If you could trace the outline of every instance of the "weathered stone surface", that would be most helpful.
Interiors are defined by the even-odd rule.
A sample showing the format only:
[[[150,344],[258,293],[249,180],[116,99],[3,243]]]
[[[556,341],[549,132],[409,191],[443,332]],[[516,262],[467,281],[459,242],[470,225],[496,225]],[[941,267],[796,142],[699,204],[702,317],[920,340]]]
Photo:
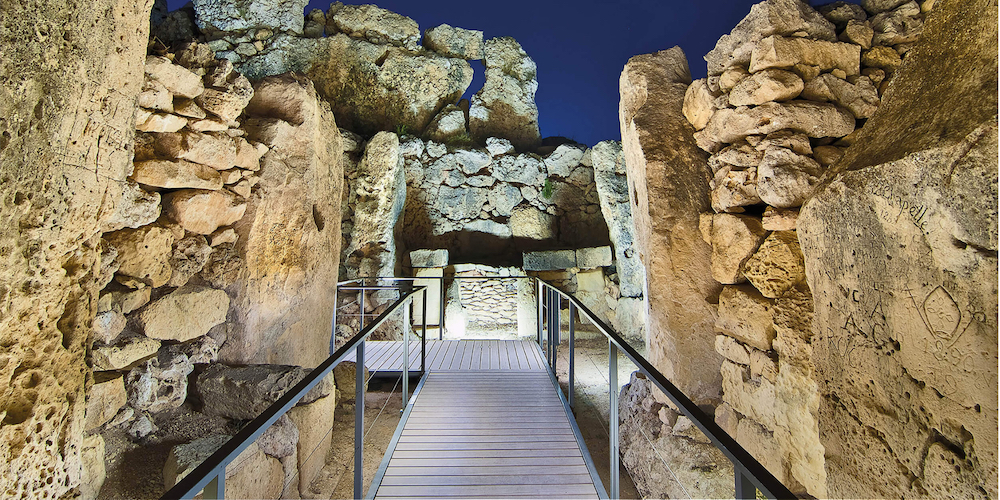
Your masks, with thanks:
[[[206,0],[194,0],[194,6],[198,28],[209,34],[232,32],[241,32],[261,28],[298,34],[302,33],[304,21],[303,12],[308,0],[270,0],[266,1],[244,0],[228,0],[224,1]]]
[[[721,109],[715,112],[704,130],[694,133],[700,147],[713,152],[723,143],[732,144],[750,135],[765,135],[785,128],[804,133],[810,137],[842,137],[854,131],[856,118],[848,111],[831,104],[796,100],[784,103],[768,103],[752,108],[745,107]]]
[[[83,445],[81,451],[81,460],[82,464],[79,491],[79,497],[83,500],[92,500],[96,499],[106,479],[106,469],[105,458],[106,450],[104,438],[99,433],[83,438]]]
[[[894,9],[908,2],[908,0],[862,0],[860,3],[861,7],[870,14],[876,14]]]
[[[212,233],[222,226],[227,226],[241,219],[245,214],[247,207],[246,200],[227,190],[212,191],[204,190],[180,190],[163,195],[164,213],[186,230],[194,233],[207,235]]]
[[[579,164],[582,157],[587,148],[583,145],[573,144],[563,144],[556,147],[556,149],[545,158],[544,162],[547,173],[551,176],[555,176],[564,178],[569,177],[573,169]]]
[[[739,212],[743,211],[742,207],[762,203],[758,195],[756,186],[757,178],[757,168],[753,168],[745,170],[720,169],[712,181],[714,185],[711,192],[711,202],[713,210],[717,212]]]
[[[778,147],[772,147],[767,150],[761,163],[757,170],[757,193],[764,202],[772,206],[780,208],[792,208],[800,206],[811,194],[818,183],[823,171],[819,163],[809,157],[797,154],[787,149]]]
[[[638,250],[646,269],[649,295],[649,357],[655,366],[697,402],[718,401],[720,385],[718,370],[720,358],[713,350],[714,297],[718,294],[718,285],[712,278],[709,264],[711,247],[697,237],[700,213],[709,211],[708,183],[712,175],[705,156],[690,138],[694,130],[683,116],[682,110],[685,93],[690,81],[690,72],[682,51],[676,47],[670,50],[634,57],[627,63],[620,79],[621,100],[619,114],[629,189]],[[674,364],[676,359],[685,359],[684,368]]]
[[[125,228],[136,228],[153,222],[160,216],[160,193],[151,193],[140,188],[135,182],[126,181],[123,186],[122,196],[113,202],[114,206],[110,208],[110,214],[103,220],[102,231],[106,232],[115,231]]]
[[[729,361],[723,361],[721,370],[723,382],[724,400],[736,411],[750,418],[768,430],[773,430],[775,426],[775,388],[773,383],[761,377],[751,379],[748,367],[735,364]]]
[[[573,250],[557,250],[553,251],[524,252],[523,256],[523,266],[526,271],[544,271],[569,269],[577,266],[576,255]]]
[[[772,231],[786,231],[795,230],[797,220],[799,213],[799,209],[780,209],[768,206],[765,210],[762,220],[762,225],[765,230]]]
[[[450,139],[464,134],[468,134],[466,123],[465,114],[463,110],[454,105],[449,105],[444,108],[438,114],[429,124],[425,133],[425,137],[429,139],[441,142],[446,142]]]
[[[125,378],[128,404],[137,411],[155,413],[179,407],[187,398],[188,376],[193,370],[193,364],[187,356],[170,348],[159,350],[156,356],[129,371]]]
[[[237,149],[236,144],[231,138],[223,136],[189,132],[185,132],[157,135],[154,147],[157,154],[170,158],[182,159],[206,165],[218,170],[227,170],[235,165]]]
[[[333,22],[339,31],[356,38],[362,38],[373,44],[390,44],[405,47],[412,50],[416,49],[420,36],[419,26],[412,19],[373,5],[344,5],[337,10],[333,16]]]
[[[91,352],[92,364],[95,370],[120,370],[141,359],[156,353],[160,345],[160,341],[129,332],[119,337],[114,345],[95,345]]]
[[[514,148],[510,141],[506,139],[493,137],[486,138],[486,147],[491,157],[495,157],[507,154],[513,152]]]
[[[625,159],[619,142],[604,141],[595,145],[591,153],[594,172],[594,180],[600,201],[602,213],[609,229],[609,236],[615,252],[615,261],[619,276],[620,294],[625,297],[640,297],[643,293],[645,278],[645,270],[642,265],[636,245],[635,225],[632,215],[629,198]]]
[[[127,229],[110,233],[104,235],[104,239],[118,251],[117,261],[119,265],[118,273],[143,280],[148,280],[153,287],[163,286],[169,279],[172,272],[169,263],[169,258],[174,238],[170,230],[159,226],[152,225],[134,229]]]
[[[356,390],[356,363],[353,362],[343,361],[336,366],[334,370],[335,383],[340,395],[343,400],[354,400],[356,395],[355,388]],[[364,367],[365,372],[364,379],[367,382],[369,378],[367,367]]]
[[[168,58],[150,55],[146,57],[144,70],[146,77],[156,81],[168,90],[171,94],[186,98],[195,98],[203,92],[204,88],[201,77],[182,66],[173,64]]]
[[[759,219],[747,216],[730,214],[717,214],[713,219],[711,230],[712,251],[711,256],[711,269],[714,280],[724,284],[734,284],[744,281],[743,272],[744,264],[757,249],[766,237],[766,232],[763,228]]]
[[[523,199],[520,191],[517,187],[504,183],[499,183],[489,190],[487,197],[489,204],[501,217],[509,217],[514,207],[518,205]]]
[[[848,23],[838,38],[840,41],[857,44],[863,49],[867,49],[871,48],[874,34],[874,31],[869,22],[859,21],[851,19]]]
[[[287,414],[282,415],[258,438],[257,443],[264,453],[275,458],[282,458],[290,456],[296,453],[296,446],[299,439],[299,433],[297,428]]]
[[[920,8],[915,1],[910,1],[889,12],[883,12],[872,17],[870,21],[874,34],[872,43],[878,45],[890,45],[895,46],[919,41],[923,26],[923,21],[920,16]]]
[[[95,341],[99,341],[105,343],[111,343],[124,329],[126,325],[126,319],[122,311],[114,309],[100,312],[95,316],[93,326],[93,337]]]
[[[746,346],[738,341],[734,338],[727,335],[717,335],[715,341],[715,350],[721,355],[732,362],[744,365],[750,365],[750,356]]]
[[[344,183],[342,138],[329,106],[321,100],[311,82],[301,77],[285,75],[266,78],[259,82],[247,111],[248,120],[272,120],[283,123],[292,139],[273,143],[261,159],[258,182],[249,196],[245,215],[233,226],[237,240],[232,252],[224,252],[225,245],[215,247],[228,259],[219,263],[237,262],[238,270],[225,288],[232,299],[229,336],[219,353],[221,361],[234,364],[273,363],[317,366],[329,353],[329,338],[314,333],[329,330],[333,310],[328,306],[335,285],[340,256],[341,234],[340,201]],[[258,140],[248,130],[248,141],[259,149]]]
[[[311,370],[302,367],[283,365],[264,365],[260,364],[235,367],[221,364],[211,364],[195,380],[195,388],[204,405],[203,413],[237,419],[249,420],[257,416],[306,376]],[[327,376],[299,400],[298,405],[306,405],[331,394],[334,388],[333,376]]]
[[[822,71],[828,71],[836,69],[843,71],[848,76],[858,75],[860,68],[861,47],[850,43],[829,42],[821,40],[812,40],[801,38],[789,38],[778,36],[770,36],[757,43],[752,52],[749,70],[753,73],[770,68],[791,68],[797,64],[801,64],[818,67]]]
[[[777,298],[790,288],[805,279],[805,268],[797,236],[794,231],[778,231],[770,234],[744,266],[744,274],[749,282],[766,297]]]
[[[95,376],[95,383],[88,392],[84,430],[88,431],[98,428],[113,418],[127,402],[123,376],[113,376],[109,378],[105,376]]]
[[[163,160],[149,160],[135,163],[135,168],[131,178],[136,182],[143,185],[171,189],[188,188],[214,190],[221,189],[223,184],[219,172],[213,168],[200,164],[181,160],[177,161]]]
[[[879,68],[891,73],[897,70],[902,63],[900,55],[890,47],[880,46],[875,46],[863,53],[861,61],[864,66],[869,67]]]
[[[863,21],[867,19],[867,15],[863,7],[857,4],[851,3],[844,1],[837,1],[823,5],[817,6],[816,9],[828,19],[839,27],[841,27],[852,21]]]
[[[576,257],[577,267],[584,269],[591,269],[601,267],[606,267],[612,265],[612,254],[611,247],[607,246],[602,247],[580,248],[576,250]]]
[[[248,447],[226,467],[226,496],[234,498],[278,498],[282,496],[284,475],[280,461],[265,454],[255,442]],[[167,457],[163,472],[165,488],[170,488],[193,470],[232,437],[225,435],[216,435],[198,439],[186,444],[174,446]]]
[[[772,433],[749,418],[740,420],[737,426],[735,438],[749,453],[780,481],[787,484],[788,480],[782,458],[781,450]]]
[[[443,216],[453,220],[472,219],[477,218],[486,202],[489,191],[485,189],[469,188],[460,187],[456,188],[442,186],[439,191],[439,208]]]
[[[189,285],[180,288],[169,294],[150,303],[136,315],[135,320],[146,336],[154,339],[165,340],[187,341],[203,335],[213,326],[225,321],[230,299],[224,291],[197,285]]]
[[[779,147],[789,149],[801,155],[812,155],[815,151],[811,146],[809,137],[802,133],[791,130],[781,130],[769,133],[757,143],[753,147],[759,151],[759,155],[751,165],[742,165],[745,166],[759,166],[763,158],[764,152],[772,147]],[[730,148],[726,148],[716,156],[721,156]]]
[[[485,80],[483,88],[472,97],[469,118],[470,132],[474,140],[483,141],[489,137],[502,137],[508,139],[519,150],[526,150],[539,144],[541,138],[538,126],[538,111],[534,99],[538,84],[536,79],[536,65],[515,40],[509,37],[487,39],[484,50]]]
[[[462,230],[468,232],[489,234],[503,239],[507,239],[511,237],[512,233],[509,226],[491,220],[477,219],[463,225]]]
[[[470,85],[473,75],[472,67],[463,59],[443,57],[432,52],[425,52],[418,55],[390,46],[376,45],[338,33],[307,53],[309,61],[305,70],[321,95],[330,102],[337,120],[341,126],[369,136],[381,130],[394,130],[399,124],[418,134],[424,130],[435,115],[443,106],[456,102]],[[296,68],[283,68],[279,73]]]
[[[182,129],[188,124],[188,120],[183,117],[171,114],[161,113],[153,113],[141,122],[137,122],[136,129],[143,132],[168,133],[175,132]]]
[[[775,337],[775,331],[772,321],[773,303],[750,285],[737,285],[735,286],[725,286],[719,298],[719,305],[718,318],[715,324],[716,329],[727,335],[755,348],[766,351],[771,349],[771,343]]]
[[[796,97],[803,91],[803,83],[801,78],[793,72],[779,69],[766,69],[753,74],[732,88],[729,94],[729,103],[734,106],[757,105],[773,101],[785,101]]]
[[[426,30],[423,37],[423,46],[448,57],[456,57],[468,60],[478,60],[484,57],[484,46],[483,31],[469,30],[451,26],[447,24],[443,24],[436,27]]]
[[[299,432],[297,448],[298,471],[299,475],[298,480],[299,493],[304,496],[309,491],[309,487],[326,463],[326,458],[332,443],[332,434],[329,430],[333,427],[334,415],[337,404],[336,396],[332,394],[307,404],[300,405],[292,408],[287,414]]]
[[[686,91],[682,110],[684,115],[696,130],[703,130],[714,112],[714,98],[709,90],[705,79],[699,79],[692,82]]]
[[[168,286],[179,287],[184,286],[188,281],[192,277],[202,270],[212,251],[205,237],[201,235],[189,235],[175,243],[170,259],[172,273]]]
[[[541,188],[545,179],[544,168],[544,164],[535,157],[523,154],[515,157],[511,156],[505,156],[494,162],[493,165],[492,175],[501,181],[527,185]]]
[[[540,211],[532,207],[518,207],[513,210],[509,222],[513,237],[518,238],[524,238],[534,240],[551,240],[556,238],[557,220],[555,216]]]
[[[721,75],[726,68],[739,64],[746,66],[750,61],[750,53],[753,47],[759,40],[772,35],[791,36],[800,32],[814,39],[832,41],[836,40],[835,26],[804,2],[793,0],[768,0],[752,6],[748,15],[736,25],[730,34],[721,37],[713,50],[706,54],[709,75]]]
[[[854,84],[836,77],[829,73],[825,73],[810,81],[805,87],[802,93],[802,98],[818,101],[829,101],[846,108],[852,112],[857,119],[870,118],[880,103],[876,87],[868,77],[862,76],[856,79]]]
[[[819,432],[824,448],[839,452],[825,461],[830,496],[897,496],[922,494],[915,491],[954,491],[981,486],[980,496],[996,497],[997,358],[996,293],[996,271],[997,170],[996,91],[996,21],[980,14],[989,2],[942,3],[929,14],[921,40],[897,72],[879,107],[835,168],[840,171],[804,208],[797,225],[807,266],[807,280],[815,298],[813,352],[819,384]],[[945,480],[936,465],[952,457],[913,444],[939,442],[953,450],[963,450],[967,460],[955,462]],[[882,437],[863,452],[858,447],[873,434]],[[956,433],[957,421],[964,430]]]
[[[447,249],[438,249],[436,250],[414,250],[409,253],[411,265],[411,267],[420,268],[444,267],[448,265],[449,257],[449,253]]]
[[[196,98],[196,103],[206,111],[218,117],[224,122],[231,122],[236,120],[241,114],[253,96],[253,88],[246,77],[235,72],[223,89],[206,88],[203,93]]]

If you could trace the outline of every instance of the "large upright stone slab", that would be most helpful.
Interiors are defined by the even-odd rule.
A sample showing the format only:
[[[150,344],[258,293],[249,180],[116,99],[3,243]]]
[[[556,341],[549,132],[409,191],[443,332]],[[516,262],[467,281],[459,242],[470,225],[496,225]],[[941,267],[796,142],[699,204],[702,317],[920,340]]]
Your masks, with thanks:
[[[508,37],[490,39],[485,42],[485,82],[483,88],[472,97],[469,118],[470,133],[475,140],[484,141],[490,137],[499,137],[507,139],[519,150],[526,150],[539,144],[541,139],[538,123],[538,111],[534,99],[538,84],[536,78],[536,65],[515,39]]]
[[[632,215],[624,155],[620,141],[602,141],[592,148],[592,158],[594,169],[594,178],[600,200],[601,210],[609,229],[609,236],[614,248],[621,295],[625,297],[639,297],[643,295],[645,283],[645,272],[636,247],[636,229]]]
[[[196,22],[199,29],[210,35],[221,34],[229,32],[241,32],[261,28],[266,28],[277,32],[302,33],[304,22],[303,12],[308,0],[193,0]]]
[[[258,84],[248,110],[248,139],[263,141],[270,149],[261,159],[260,180],[248,199],[245,216],[234,226],[239,239],[230,254],[243,260],[236,278],[225,286],[232,299],[228,339],[220,350],[220,360],[231,363],[279,363],[311,367],[324,360],[329,349],[327,333],[332,319],[332,298],[338,271],[341,239],[340,199],[343,182],[342,139],[328,104],[319,99],[312,83],[302,78],[287,75],[263,79]],[[287,130],[287,135],[269,134],[278,125]]]
[[[718,402],[721,388],[720,364],[722,358],[714,350],[715,299],[720,286],[713,280],[710,265],[712,248],[699,237],[699,214],[710,210],[708,191],[712,173],[707,163],[707,155],[699,149],[692,137],[694,130],[681,113],[685,92],[691,81],[687,60],[679,46],[665,51],[632,57],[626,65],[620,79],[621,99],[619,114],[630,193],[634,193],[631,209],[636,228],[637,246],[646,269],[650,308],[649,330],[649,354],[654,365],[698,403]]]
[[[997,18],[982,13],[996,9],[990,1],[939,2],[928,16],[922,39],[907,57],[883,96],[883,102],[834,169],[835,175],[803,207],[797,226],[815,306],[813,354],[821,398],[818,412],[819,432],[826,450],[826,470],[830,497],[997,497],[997,147]]]

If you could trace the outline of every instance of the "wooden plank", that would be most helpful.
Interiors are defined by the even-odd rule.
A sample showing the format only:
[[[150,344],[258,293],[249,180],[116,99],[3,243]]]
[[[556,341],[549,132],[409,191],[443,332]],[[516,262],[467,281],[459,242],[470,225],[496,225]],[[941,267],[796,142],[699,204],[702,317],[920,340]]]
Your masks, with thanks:
[[[398,443],[393,458],[424,458],[431,456],[438,458],[462,458],[508,456],[567,456],[570,450],[574,450],[573,442],[567,442],[546,443],[555,446],[504,447],[502,442],[498,443]],[[406,452],[410,455],[402,454],[396,454]]]
[[[539,436],[532,439],[530,443],[536,443],[540,446],[545,446],[549,443],[563,443],[571,443],[575,442],[575,437],[569,437],[565,435],[560,435],[556,436]],[[400,437],[399,442],[407,442],[418,443],[416,442],[428,443],[441,442],[441,436],[425,435],[414,436],[406,435]],[[503,443],[511,441],[505,436],[476,436],[476,443]],[[517,442],[527,442],[525,441],[514,441]]]
[[[390,459],[389,467],[398,466],[411,466],[431,464],[444,467],[465,466],[485,466],[526,465],[541,467],[554,468],[565,465],[578,465],[583,463],[581,456],[575,457],[535,458],[479,458],[457,459],[398,459],[394,458]]]
[[[488,495],[495,498],[518,494],[525,495],[532,494],[538,496],[573,494],[588,494],[592,492],[596,497],[596,490],[593,484],[586,485],[574,484],[549,484],[547,485],[499,485],[477,486],[463,485],[441,486],[385,486],[378,489],[388,495],[404,495],[412,497],[447,497],[477,495],[484,496]]]
[[[486,485],[509,484],[539,485],[544,484],[593,484],[589,474],[544,475],[523,476],[515,475],[469,475],[455,476],[425,475],[403,476],[387,476],[381,484],[385,486],[430,485]]]
[[[511,475],[524,476],[541,475],[550,476],[580,474],[588,473],[587,465],[563,465],[557,468],[541,468],[534,466],[511,465],[507,466],[454,466],[444,467],[425,460],[422,465],[414,466],[404,466],[396,465],[387,469],[385,477],[404,475],[428,476],[433,475],[449,475],[453,477],[483,475]]]

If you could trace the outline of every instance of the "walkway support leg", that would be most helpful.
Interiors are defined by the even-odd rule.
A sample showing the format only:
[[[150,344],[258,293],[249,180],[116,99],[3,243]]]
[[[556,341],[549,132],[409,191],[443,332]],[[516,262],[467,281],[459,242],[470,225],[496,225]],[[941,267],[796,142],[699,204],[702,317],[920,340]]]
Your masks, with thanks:
[[[540,347],[542,344],[543,318],[544,305],[545,303],[543,292],[544,287],[541,280],[536,279],[536,302],[537,310],[536,308],[537,324],[537,341]]]
[[[410,338],[411,320],[408,307],[403,307],[403,314],[404,318],[403,325],[403,355],[402,378],[402,408],[405,409],[409,391],[409,362]]]
[[[574,319],[575,313],[575,304],[570,301],[569,308],[569,345],[568,374],[569,378],[568,385],[568,403],[571,409],[575,409],[574,404],[575,361],[574,349],[575,337],[575,323]]]
[[[757,491],[756,487],[749,478],[737,464],[734,464],[735,484],[735,498],[741,500],[755,500]]]
[[[609,497],[612,499],[619,499],[619,471],[620,467],[619,442],[619,423],[618,390],[617,348],[615,344],[609,340],[609,391],[610,401],[609,422],[610,430],[609,434],[610,444],[610,463],[609,467],[610,479],[610,484]]]
[[[427,321],[427,288],[425,287],[423,291],[422,310],[422,316],[423,320],[422,324],[421,343],[421,374],[425,373],[426,369],[425,363],[426,361],[426,343]],[[404,408],[405,406],[405,400],[404,402]]]
[[[365,383],[364,376],[365,342],[363,341],[358,344],[356,351],[356,370],[355,405],[356,409],[355,416],[355,434],[354,487],[354,499],[361,499],[364,497],[363,482],[363,454],[364,420]]]
[[[210,500],[225,499],[225,465],[215,472],[217,475],[206,486],[203,491],[203,498],[207,500],[212,499]]]
[[[445,326],[445,290],[446,278],[442,276],[440,279],[440,289],[439,312],[439,340],[443,340],[443,334]]]

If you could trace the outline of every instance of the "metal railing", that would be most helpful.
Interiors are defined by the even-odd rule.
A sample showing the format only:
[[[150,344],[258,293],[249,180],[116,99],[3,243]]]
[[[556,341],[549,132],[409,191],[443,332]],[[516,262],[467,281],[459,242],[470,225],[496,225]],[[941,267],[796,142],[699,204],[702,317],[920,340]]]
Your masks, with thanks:
[[[367,326],[362,313],[360,332],[321,363],[257,417],[246,425],[192,471],[182,478],[160,498],[164,500],[192,498],[202,491],[205,499],[225,499],[225,485],[226,467],[251,445],[273,424],[354,351],[356,352],[355,387],[356,394],[355,413],[354,497],[363,499],[363,459],[365,371],[364,367],[366,339],[395,313],[402,310],[405,315],[412,300],[418,294],[423,294],[423,303],[426,307],[426,287],[420,286],[403,287],[379,285],[366,286],[362,283],[354,287],[351,282],[345,282],[346,287],[361,290],[396,290],[403,294]],[[404,340],[403,403],[405,408],[408,397],[409,338]],[[426,337],[426,313],[425,309],[421,337],[422,345]],[[424,366],[426,349],[421,348],[421,366]],[[331,335],[335,337],[336,318],[334,320]],[[405,331],[409,333],[408,317]],[[365,311],[361,292],[362,300],[361,312]]]
[[[743,500],[755,499],[758,489],[765,497],[774,499],[796,498],[794,494],[762,465],[638,352],[575,297],[540,279],[536,279],[536,295],[538,314],[538,327],[537,338],[539,345],[543,347],[548,363],[555,374],[557,350],[561,340],[561,301],[567,300],[569,317],[568,328],[569,357],[568,362],[568,399],[570,406],[574,408],[575,362],[574,352],[575,332],[574,316],[578,313],[588,319],[608,339],[609,353],[609,396],[610,476],[608,496],[614,499],[619,498],[619,483],[620,453],[619,447],[618,362],[619,350],[631,360],[655,387],[659,389],[733,464],[734,474],[735,498]]]

